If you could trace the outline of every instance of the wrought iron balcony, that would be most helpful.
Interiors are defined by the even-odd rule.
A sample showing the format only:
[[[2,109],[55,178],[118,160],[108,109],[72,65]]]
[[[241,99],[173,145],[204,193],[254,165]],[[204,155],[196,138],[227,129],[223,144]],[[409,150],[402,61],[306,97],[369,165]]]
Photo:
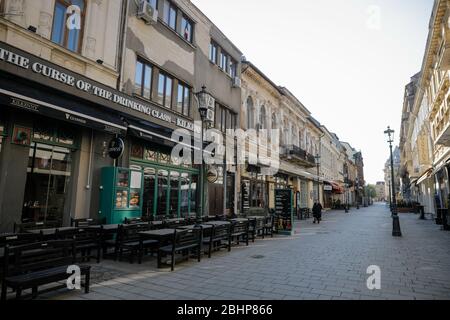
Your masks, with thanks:
[[[316,166],[316,160],[314,156],[306,152],[306,151],[299,147],[294,145],[286,145],[281,147],[281,152],[280,154],[282,158],[290,162],[306,167],[312,167]]]

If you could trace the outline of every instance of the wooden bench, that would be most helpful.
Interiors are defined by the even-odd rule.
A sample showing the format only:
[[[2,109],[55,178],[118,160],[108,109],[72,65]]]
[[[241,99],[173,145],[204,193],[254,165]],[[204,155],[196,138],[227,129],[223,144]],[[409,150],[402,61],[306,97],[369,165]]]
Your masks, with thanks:
[[[208,245],[208,258],[212,258],[211,257],[212,250],[218,250],[221,248],[227,248],[230,253],[231,250],[231,223],[219,225],[214,225],[210,232],[209,237],[203,237],[203,244]]]
[[[159,248],[158,253],[158,260],[157,264],[158,268],[161,268],[162,261],[162,257],[169,255],[171,256],[171,271],[174,271],[175,263],[175,257],[176,253],[182,253],[182,255],[188,259],[192,250],[196,251],[197,258],[199,263],[201,260],[202,232],[203,232],[202,228],[193,228],[195,229],[182,230],[176,229],[175,231],[170,245]]]
[[[53,220],[55,221],[37,222],[28,222],[19,224],[15,223],[14,224],[14,233],[24,233],[29,230],[35,230],[53,228],[58,228],[62,226],[62,222],[58,220]]]
[[[141,232],[147,231],[151,229],[151,224],[129,224],[127,225],[120,225],[118,231],[116,239],[115,252],[115,260],[119,259],[120,262],[123,257],[124,253],[129,255],[129,261],[132,265],[134,262],[134,257],[137,256],[138,258],[138,263],[141,264],[144,253],[150,249],[155,249],[159,242],[155,240],[143,240],[140,235],[140,231]]]
[[[231,235],[232,242],[234,242],[238,245],[240,244],[240,240],[245,241],[247,246],[249,245],[249,222],[248,220],[246,221],[239,221],[235,222],[232,224]]]
[[[4,264],[5,251],[7,246],[15,246],[34,243],[38,242],[41,238],[40,234],[22,233],[20,234],[5,234],[0,236],[0,265],[3,266]],[[1,283],[4,276],[4,271],[2,267],[0,270],[0,281]]]
[[[89,262],[91,258],[95,258],[97,263],[100,263],[101,251],[101,237],[100,230],[92,229],[77,228],[75,229],[61,230],[57,229],[55,236],[57,240],[73,240],[75,243],[75,254],[78,258],[78,253],[81,254],[80,261],[82,262],[87,261]],[[95,255],[90,253],[95,252]]]
[[[71,218],[71,226],[74,227],[86,227],[96,225],[101,225],[106,224],[106,218],[98,219],[87,218],[79,219],[75,219]]]
[[[21,299],[23,290],[32,289],[32,299],[36,298],[39,293],[39,287],[45,285],[65,280],[72,276],[67,272],[69,267],[74,265],[75,261],[74,250],[75,243],[71,240],[54,240],[56,241],[42,242],[11,247],[7,246],[5,252],[5,256],[4,269],[5,277],[2,284],[1,300],[7,300],[7,289],[10,288],[14,290],[16,294],[16,299]],[[90,273],[90,266],[78,266],[81,272],[81,276],[85,277],[84,285],[85,293],[89,293]],[[67,283],[44,291],[43,292],[67,287]]]

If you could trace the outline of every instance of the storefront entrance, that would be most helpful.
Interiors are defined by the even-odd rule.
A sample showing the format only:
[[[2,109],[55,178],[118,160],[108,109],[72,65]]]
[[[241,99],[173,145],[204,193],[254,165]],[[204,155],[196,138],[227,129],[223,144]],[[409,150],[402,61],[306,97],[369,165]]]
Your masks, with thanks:
[[[22,215],[22,221],[32,221],[63,220],[68,187],[71,179],[72,155],[71,149],[32,142],[29,152],[29,158]]]
[[[169,150],[164,150],[157,147],[135,142],[132,147],[131,158],[131,169],[142,171],[144,180],[143,203],[142,215],[146,217],[153,216],[161,216],[182,217],[188,215],[195,215],[197,208],[197,195],[198,171],[186,165],[181,166],[176,164],[176,159],[172,159]]]

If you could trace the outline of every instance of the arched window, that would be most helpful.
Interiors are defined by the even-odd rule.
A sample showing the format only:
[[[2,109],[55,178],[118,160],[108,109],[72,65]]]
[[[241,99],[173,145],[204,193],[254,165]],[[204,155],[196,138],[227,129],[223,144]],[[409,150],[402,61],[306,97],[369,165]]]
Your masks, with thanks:
[[[55,7],[51,40],[56,43],[67,48],[68,49],[75,52],[79,52],[81,47],[85,16],[85,11],[86,9],[84,0],[55,0]]]
[[[254,128],[254,112],[255,114],[253,99],[250,97],[249,96],[246,103],[247,107],[247,129],[251,129]]]
[[[265,106],[261,106],[259,121],[260,129],[267,129],[267,116]]]

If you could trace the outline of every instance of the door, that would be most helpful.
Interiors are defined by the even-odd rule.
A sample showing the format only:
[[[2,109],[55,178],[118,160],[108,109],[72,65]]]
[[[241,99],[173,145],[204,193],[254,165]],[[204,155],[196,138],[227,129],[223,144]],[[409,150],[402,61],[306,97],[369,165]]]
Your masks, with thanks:
[[[208,215],[223,215],[224,213],[223,202],[224,198],[223,197],[224,189],[223,185],[217,184],[209,184],[209,210]]]
[[[27,171],[27,178],[23,206],[22,217],[22,221],[34,221],[63,220],[64,214],[64,209],[69,185],[71,178],[71,173],[72,151],[66,148],[48,145],[40,143],[32,143],[29,152],[29,161]]]

